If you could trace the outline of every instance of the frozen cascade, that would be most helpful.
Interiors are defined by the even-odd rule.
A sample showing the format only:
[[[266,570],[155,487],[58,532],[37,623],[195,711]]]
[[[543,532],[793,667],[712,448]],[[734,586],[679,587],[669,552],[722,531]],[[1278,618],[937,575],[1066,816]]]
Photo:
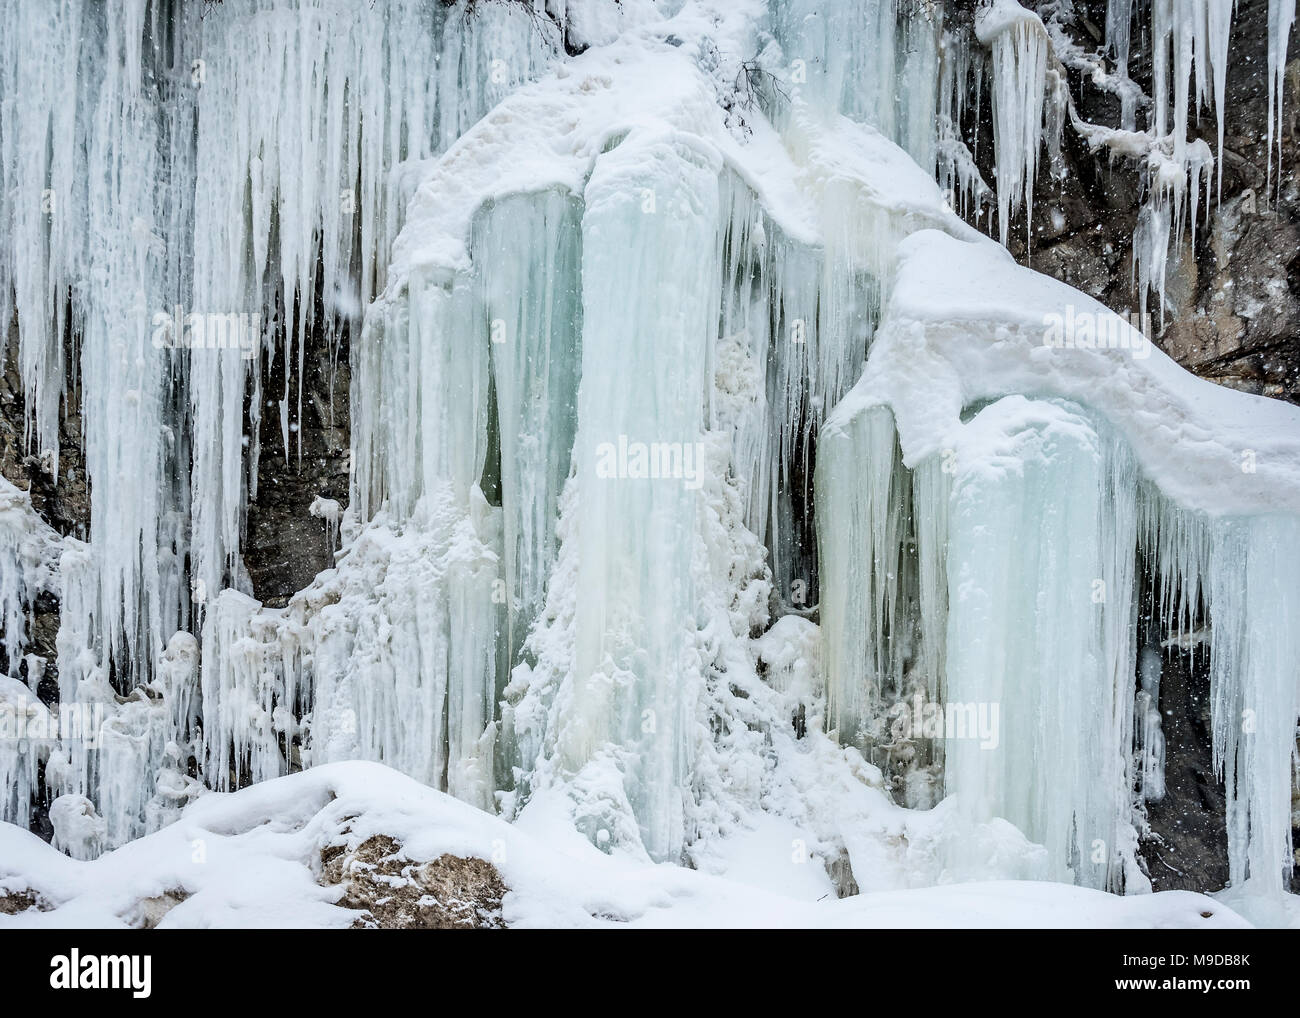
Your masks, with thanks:
[[[1149,130],[1106,132],[1076,119],[1053,26],[1008,0],[984,6],[967,49],[930,3],[695,2],[598,18],[593,5],[227,0],[218,12],[142,0],[36,5],[0,0],[0,211],[0,312],[16,316],[31,448],[57,468],[60,402],[80,391],[92,498],[89,534],[59,538],[37,521],[22,493],[0,491],[0,610],[8,666],[0,706],[49,732],[72,704],[102,712],[97,746],[75,737],[0,743],[3,817],[25,825],[43,795],[63,849],[87,857],[168,824],[194,798],[336,760],[373,759],[522,824],[556,813],[605,851],[725,872],[731,839],[775,829],[807,848],[839,894],[958,880],[1033,876],[1131,892],[1147,888],[1136,844],[1161,783],[1158,673],[1136,641],[1144,566],[1163,639],[1209,625],[1215,760],[1227,781],[1232,881],[1274,895],[1286,886],[1298,679],[1300,457],[1295,410],[1195,383],[1130,330],[1084,349],[1043,345],[1044,322],[1087,298],[1016,265],[948,206],[979,214],[988,192],[959,133],[965,104],[991,86],[1002,240],[1069,122],[1092,145],[1146,161],[1148,197],[1137,269],[1143,288],[1162,289],[1164,252],[1208,192],[1213,154],[1186,136],[1190,102],[1222,108],[1231,3],[1152,4],[1161,71]],[[307,343],[350,343],[352,472],[347,508],[320,497],[309,507],[342,539],[332,565],[279,609],[258,603],[240,559],[241,530],[264,454],[293,465]],[[59,595],[58,709],[40,699],[41,660],[25,654],[34,598]],[[1107,31],[1123,101],[1135,5],[1111,0]],[[261,385],[279,359],[285,370],[274,453],[261,449]],[[915,703],[948,711],[940,729],[902,723]],[[1269,61],[1283,60],[1290,5],[1278,3]]]
[[[58,417],[66,374],[79,384],[91,505],[88,543],[68,552],[59,640],[61,700],[89,699],[136,718],[105,724],[119,743],[92,751],[71,744],[56,753],[58,785],[114,801],[105,818],[111,845],[142,833],[155,770],[177,740],[204,729],[177,721],[159,726],[143,707],[171,633],[198,623],[191,606],[208,611],[225,584],[245,585],[238,553],[246,495],[256,497],[261,372],[278,355],[292,363],[281,400],[281,445],[288,460],[290,431],[302,414],[301,394],[289,391],[307,334],[319,320],[327,331],[354,325],[383,279],[411,182],[398,171],[444,149],[506,94],[541,71],[559,49],[557,28],[511,5],[471,16],[469,5],[406,0],[379,10],[338,0],[231,0],[211,19],[196,5],[120,0],[32,5],[8,0],[0,6],[0,208],[8,224],[0,266],[0,315],[19,319],[18,366],[24,382],[30,444],[54,477],[58,474]],[[106,785],[110,753],[121,779]],[[173,773],[164,782],[184,791],[186,782]],[[209,723],[208,738],[232,729]],[[65,369],[68,334],[75,368]],[[243,420],[251,380],[250,421]]]
[[[979,710],[999,710],[998,741],[954,737],[930,750],[944,764],[945,786],[981,819],[1003,815],[1047,848],[1057,877],[1106,886],[1107,857],[1088,867],[1093,839],[1132,849],[1122,760],[1131,737],[1131,708],[1124,699],[1129,654],[1132,564],[1103,551],[1135,547],[1135,516],[1119,511],[1129,531],[1113,532],[1099,506],[1109,493],[1123,506],[1124,484],[1103,485],[1098,439],[1086,420],[1071,412],[1015,397],[985,408],[962,429],[960,442],[909,471],[903,467],[890,411],[846,402],[828,424],[818,474],[825,519],[847,519],[849,526],[823,527],[823,560],[830,564],[823,601],[830,699],[842,738],[852,738],[874,757],[891,749],[890,710],[917,697],[961,711],[957,723],[974,727]],[[1041,719],[1069,718],[1059,731],[1044,728]],[[1044,534],[1041,548],[1024,541],[1030,531]],[[1098,746],[1109,747],[1099,758],[1109,774],[1094,770]],[[1118,589],[1114,603],[1090,598]],[[857,472],[859,481],[844,487],[838,479]]]
[[[1275,656],[1290,638],[1264,629],[1297,609],[1295,514],[1271,511],[1280,492],[1253,484],[1234,460],[1250,439],[1228,435],[1208,450],[1227,479],[1192,490],[1157,453],[1127,386],[1154,394],[1178,369],[1132,334],[1118,347],[1059,349],[1042,346],[1043,323],[1069,292],[1061,284],[1017,278],[1027,271],[932,233],[905,241],[903,264],[862,381],[827,421],[818,468],[819,512],[850,524],[821,531],[824,587],[825,673],[831,703],[842,702],[841,731],[869,752],[888,747],[879,719],[910,696],[918,655],[906,645],[935,614],[918,615],[910,590],[934,584],[935,573],[916,541],[945,534],[947,627],[940,695],[952,706],[1000,705],[1002,722],[997,748],[947,735],[943,786],[977,816],[1004,815],[1046,848],[1052,873],[1096,886],[1135,889],[1146,884],[1134,856],[1143,782],[1154,781],[1151,765],[1133,757],[1136,705],[1141,703],[1134,615],[1139,554],[1158,571],[1160,624],[1175,639],[1191,631],[1204,609],[1210,621],[1215,760],[1227,779],[1233,881],[1277,893],[1290,866],[1290,768],[1294,745],[1298,667]],[[981,335],[1026,355],[1010,373],[1025,390],[1056,393],[1079,404],[1055,404],[1008,394],[1003,367],[973,359],[969,344]],[[1223,399],[1212,390],[1185,397],[1168,388],[1154,420],[1171,421],[1195,412],[1196,400]],[[907,507],[922,486],[914,480],[935,465],[951,476],[951,489],[925,481],[928,497],[946,505]],[[1135,352],[1118,383],[1097,373],[1116,366],[1116,349]],[[989,304],[986,293],[1019,294],[1017,311]],[[1267,696],[1279,713],[1264,720],[1248,705]],[[1290,490],[1296,478],[1279,463],[1273,480]],[[1004,685],[1037,673],[1041,677],[1016,691]],[[1289,420],[1295,412],[1280,406],[1259,409]],[[1037,704],[1031,723],[1016,722],[1028,704]],[[1042,726],[1064,717],[1075,719],[1060,731]],[[935,300],[937,279],[947,280],[944,300]],[[1029,758],[1044,779],[1027,777]]]
[[[183,553],[159,521],[176,506],[170,468],[178,452],[169,411],[169,352],[156,349],[152,315],[174,299],[179,275],[162,237],[176,235],[184,159],[166,159],[184,102],[173,103],[169,75],[145,76],[139,39],[159,26],[157,10],[148,23],[144,2],[115,2],[103,5],[5,3],[0,11],[9,50],[0,71],[0,99],[8,109],[0,172],[6,207],[8,253],[0,262],[0,311],[6,322],[15,311],[20,323],[18,361],[25,387],[30,442],[52,475],[58,476],[58,414],[64,383],[64,358],[69,349],[85,383],[81,410],[92,505],[90,539],[98,565],[95,647],[124,676],[141,667],[146,675],[166,633],[183,623],[185,612],[176,581]],[[34,48],[19,43],[25,37],[38,40]]]
[[[1211,673],[1215,762],[1224,771],[1229,798],[1228,831],[1232,883],[1237,886],[1249,878],[1265,892],[1281,893],[1294,866],[1291,830],[1291,768],[1296,752],[1294,715],[1300,710],[1295,620],[1300,609],[1300,582],[1294,566],[1300,543],[1300,525],[1294,515],[1269,515],[1248,519],[1230,519],[1215,527],[1212,568],[1209,579],[1209,607],[1214,633],[1211,655]]]
[[[603,754],[620,756],[631,811],[641,821],[643,846],[654,859],[676,857],[685,842],[682,794],[693,768],[685,732],[696,712],[700,666],[688,657],[696,652],[688,638],[697,609],[691,574],[693,544],[681,537],[693,531],[703,470],[701,432],[710,334],[717,310],[710,300],[717,286],[679,272],[676,251],[711,251],[718,224],[717,164],[679,143],[652,138],[637,144],[631,138],[598,160],[584,194],[582,383],[579,394],[576,458],[577,516],[569,541],[579,546],[572,682],[556,722],[559,766],[577,774]],[[617,305],[600,296],[613,291],[626,295]]]
[[[1072,408],[1008,397],[978,412],[960,433],[950,507],[946,700],[953,705],[1000,705],[998,745],[966,737],[949,743],[945,769],[947,789],[978,814],[1006,817],[1047,848],[1054,877],[1100,887],[1110,884],[1138,889],[1145,883],[1133,858],[1137,838],[1130,825],[1125,758],[1132,740],[1131,672],[1132,556],[1136,532],[1131,466],[1106,461],[1098,434]]]
[[[792,486],[803,451],[798,436],[815,430],[821,414],[852,381],[852,362],[864,353],[878,301],[879,254],[890,237],[902,235],[918,218],[962,232],[961,223],[939,211],[935,187],[868,129],[836,129],[890,167],[893,191],[882,180],[854,181],[817,118],[807,116],[797,101],[789,115],[789,130],[812,159],[814,193],[832,225],[824,252],[806,244],[806,226],[775,221],[757,202],[746,179],[708,163],[717,206],[698,240],[710,246],[720,242],[721,278],[702,295],[711,310],[699,320],[707,323],[721,314],[721,337],[704,326],[697,358],[700,369],[712,365],[715,382],[674,380],[654,401],[660,415],[669,396],[688,399],[672,435],[644,408],[644,425],[629,417],[583,429],[585,421],[635,411],[646,379],[665,368],[648,363],[637,388],[615,395],[609,379],[620,379],[589,345],[595,327],[583,310],[582,379],[599,370],[605,383],[584,388],[578,403],[578,471],[569,487],[618,497],[607,507],[603,498],[575,496],[579,514],[570,520],[562,510],[559,523],[576,533],[610,529],[606,517],[637,519],[643,504],[611,480],[643,481],[652,492],[661,455],[685,474],[668,482],[663,507],[654,508],[643,524],[614,530],[608,541],[616,554],[577,553],[572,541],[552,575],[573,575],[580,589],[609,592],[562,608],[555,599],[574,596],[572,585],[549,597],[545,629],[566,628],[575,648],[587,648],[595,678],[588,689],[562,679],[573,666],[540,635],[527,645],[510,686],[500,757],[521,769],[523,802],[552,770],[564,771],[614,795],[605,763],[614,759],[624,826],[609,821],[606,830],[623,831],[658,858],[681,853],[691,803],[683,801],[683,764],[669,754],[682,752],[681,718],[695,715],[676,701],[700,704],[701,693],[667,687],[628,702],[605,703],[645,667],[638,660],[622,664],[620,647],[638,647],[638,659],[658,644],[632,619],[649,616],[649,602],[620,607],[640,587],[625,575],[626,563],[642,560],[638,542],[657,533],[664,513],[680,527],[695,526],[697,489],[708,486],[698,448],[716,448],[716,439],[700,432],[708,420],[730,431],[736,474],[757,481],[741,490],[749,497],[746,518],[769,535],[775,549],[790,549],[773,556],[791,578],[785,590],[795,588],[795,572],[788,564],[799,558],[787,530],[791,509],[768,501]],[[476,305],[461,312],[491,351],[502,456],[500,495],[507,533],[527,534],[513,519],[535,520],[539,501],[569,469],[566,442],[553,443],[551,428],[564,425],[565,386],[573,384],[564,360],[577,344],[548,326],[535,340],[527,329],[547,322],[548,306],[559,307],[570,292],[591,296],[629,288],[617,279],[592,288],[589,270],[570,282],[566,268],[567,200],[537,187],[546,177],[531,182],[531,194],[495,200],[479,215],[450,187],[440,193],[426,186],[416,201],[429,196],[440,230],[458,219],[469,236],[446,248],[450,287],[458,292],[461,278],[479,276],[485,303],[502,302],[506,315]],[[379,385],[361,381],[353,417],[359,422],[357,488],[361,506],[386,504],[400,516],[422,482],[417,464],[428,461],[428,442],[450,433],[392,409],[427,397],[390,398],[393,392],[410,392],[409,361]],[[522,344],[536,351],[529,366],[551,365],[552,379],[534,375],[528,385],[550,387],[554,420],[525,417],[513,424],[516,400],[509,345],[492,342],[494,328],[506,339],[519,331]],[[667,176],[594,191],[619,194],[634,214],[630,226],[657,226],[664,215],[688,206],[696,189],[680,193],[666,184]],[[435,170],[436,177],[463,188],[475,147],[507,144],[497,124],[520,124],[521,114],[506,104]],[[695,615],[690,586],[669,576],[689,574],[690,544],[679,562],[664,558],[653,589],[681,589],[683,599],[664,606],[674,620]],[[537,289],[538,308],[520,306],[511,291],[547,262],[555,266],[547,287]],[[528,439],[547,453],[506,467],[506,447],[520,423],[533,429]],[[609,259],[590,260],[587,233],[600,226],[590,202],[600,174],[584,185],[583,262],[603,269]],[[517,611],[515,555],[528,562],[512,535],[505,550],[508,611]],[[669,631],[658,656],[669,663],[689,654],[695,636]],[[653,783],[640,774],[622,774],[619,761],[644,758],[657,762]],[[628,315],[620,314],[618,356],[609,363],[625,365],[638,347],[626,341]],[[482,382],[466,379],[459,404],[468,407],[482,402]],[[643,726],[653,749],[630,755],[625,746]],[[598,169],[623,150],[637,151],[630,137],[596,160]],[[391,358],[361,361],[362,370],[393,371]],[[384,326],[382,342],[410,350],[410,343]],[[531,117],[530,104],[553,101],[542,92],[536,99],[521,95],[522,117]],[[473,478],[485,465],[478,458],[463,463],[462,477]],[[317,745],[323,736],[320,692],[312,732]],[[516,241],[503,251],[499,237],[506,221]],[[618,581],[606,576],[603,562],[621,563]],[[389,398],[367,411],[370,392],[384,392]],[[411,271],[407,287],[428,270],[423,260]],[[514,151],[526,152],[527,135],[507,142]],[[573,178],[561,171],[554,179],[573,191]],[[625,676],[611,691],[607,669]],[[664,273],[660,289],[683,285]],[[526,245],[517,242],[521,224],[533,239]],[[708,685],[706,672],[696,672],[699,689]],[[767,308],[780,307],[780,317],[770,322]],[[454,449],[468,449],[469,437],[451,444]],[[406,306],[404,291],[397,290],[396,307]],[[446,201],[454,195],[462,207],[447,209]],[[389,422],[369,432],[367,420]],[[589,104],[609,101],[597,90]],[[442,245],[425,242],[425,250],[438,251]],[[609,131],[597,121],[597,139]],[[664,665],[665,675],[684,668]],[[646,252],[659,250],[653,236]],[[651,327],[666,333],[668,324]]]
[[[62,339],[68,326],[68,303],[74,281],[82,272],[85,255],[72,224],[86,221],[86,173],[77,131],[86,129],[77,119],[78,99],[88,106],[89,76],[80,76],[83,5],[46,4],[33,7],[11,0],[3,6],[0,39],[4,57],[0,72],[0,116],[5,117],[0,147],[0,201],[5,223],[5,257],[0,260],[0,314],[7,326],[16,312],[22,324],[16,356],[24,386],[26,439],[39,452],[55,456],[58,448],[58,405],[63,386],[65,349]],[[17,117],[19,95],[24,102],[22,118]]]

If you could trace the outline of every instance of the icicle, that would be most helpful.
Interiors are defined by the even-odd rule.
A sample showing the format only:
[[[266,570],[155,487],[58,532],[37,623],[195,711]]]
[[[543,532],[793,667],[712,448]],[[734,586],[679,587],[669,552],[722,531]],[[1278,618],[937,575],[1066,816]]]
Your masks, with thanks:
[[[69,306],[75,284],[85,273],[84,229],[87,213],[87,173],[81,144],[97,76],[79,74],[83,62],[94,63],[93,41],[96,34],[82,3],[69,2],[33,5],[17,0],[6,0],[0,11],[0,102],[4,107],[0,145],[0,210],[3,214],[4,257],[0,259],[0,320],[7,331],[15,310],[19,320],[18,363],[24,390],[26,430],[23,443],[50,458],[51,472],[58,476],[58,406],[64,384],[64,332],[76,326],[77,309]],[[82,45],[93,50],[83,58]]]
[[[1130,52],[1134,0],[1107,0],[1105,31],[1106,46],[1113,52],[1117,63],[1117,74],[1122,77],[1127,77]]]
[[[1268,17],[1268,120],[1267,135],[1268,157],[1268,183],[1271,190],[1271,174],[1273,162],[1273,141],[1277,139],[1279,170],[1279,187],[1281,176],[1281,152],[1283,140],[1283,106],[1288,44],[1291,29],[1295,21],[1296,11],[1296,0],[1269,0]],[[1222,128],[1219,136],[1222,143]]]
[[[1139,687],[1136,710],[1137,726],[1136,746],[1140,763],[1137,774],[1137,791],[1141,801],[1158,801],[1165,795],[1165,744],[1160,706],[1161,657],[1158,647],[1148,646],[1143,649],[1139,658]]]
[[[180,204],[184,182],[170,179],[158,156],[168,134],[156,121],[154,105],[163,98],[141,93],[139,51],[144,4],[129,12],[112,3],[104,12],[107,43],[96,119],[103,125],[91,135],[87,189],[90,261],[97,266],[86,283],[81,363],[86,466],[91,498],[90,541],[99,576],[96,643],[103,655],[103,664],[128,690],[127,676],[147,680],[164,640],[182,621],[179,602],[162,603],[162,589],[175,590],[179,579],[166,585],[160,558],[159,521],[169,506],[163,435],[178,423],[166,416],[165,393],[171,374],[170,353],[185,323],[172,322],[168,302],[179,281],[169,277],[163,235],[170,202]],[[180,120],[170,125],[172,134],[181,131]]]
[[[992,192],[980,174],[973,155],[960,135],[968,94],[980,96],[984,51],[974,43],[971,34],[958,36],[946,32],[942,38],[940,70],[936,150],[937,171],[936,178],[948,201],[963,217],[976,213],[990,200]]]
[[[224,4],[220,16],[204,19],[200,86],[194,304],[207,313],[260,314],[268,324],[276,311],[271,299],[277,290],[282,298],[286,384],[280,403],[282,450],[288,460],[290,423],[301,418],[301,390],[291,391],[290,378],[301,380],[301,360],[309,332],[332,314],[357,325],[355,314],[383,284],[383,271],[399,222],[398,196],[386,192],[385,179],[400,159],[422,160],[450,143],[518,83],[535,75],[558,45],[522,7],[498,6],[489,15],[471,18],[469,8],[408,0],[387,13],[356,4],[306,0],[295,10],[263,0]],[[190,364],[196,459],[194,472],[195,570],[208,591],[215,591],[234,570],[244,489],[242,409],[246,374],[258,375],[262,337],[255,336],[252,350],[191,351]],[[314,307],[318,251],[321,259],[325,307]],[[359,261],[359,288],[353,299],[346,272]],[[228,210],[247,206],[250,214],[232,217]],[[273,106],[261,101],[266,94],[281,97]]]
[[[795,97],[806,100],[826,118],[838,113],[874,126],[905,149],[924,168],[934,164],[936,85],[942,15],[940,5],[899,0],[863,0],[859,3],[826,5],[809,0],[793,0],[776,5],[774,31],[785,55],[782,77]]]
[[[929,459],[918,465],[913,473],[912,511],[918,563],[918,605],[920,616],[920,644],[917,665],[924,678],[926,695],[931,702],[938,701],[944,687],[946,670],[946,641],[948,602],[947,575],[947,551],[949,540],[949,516],[951,472],[944,467],[952,462],[941,457]]]
[[[1218,193],[1221,200],[1224,156],[1224,127],[1227,115],[1225,104],[1227,71],[1231,23],[1234,7],[1234,0],[1208,0],[1206,41],[1213,80],[1213,93],[1217,127],[1218,179]],[[1197,183],[1194,175],[1191,187],[1195,190]],[[1191,218],[1195,223],[1195,211]]]
[[[1250,877],[1250,890],[1272,895],[1284,889],[1283,877],[1292,870],[1290,835],[1290,768],[1295,749],[1295,718],[1300,715],[1300,677],[1290,645],[1292,626],[1279,620],[1294,617],[1300,598],[1293,560],[1300,549],[1300,526],[1293,517],[1270,515],[1214,519],[1179,508],[1148,486],[1139,499],[1141,545],[1145,559],[1158,571],[1152,582],[1162,595],[1156,609],[1164,644],[1202,653],[1202,627],[1208,620],[1214,765],[1224,777],[1227,797],[1230,880],[1238,888]],[[1155,747],[1157,756],[1144,762],[1145,779],[1160,789],[1157,728],[1141,746]],[[1145,678],[1143,687],[1154,701],[1159,690],[1148,690],[1152,680]]]
[[[1034,183],[1042,137],[1045,74],[1049,47],[1046,32],[1040,19],[1012,0],[998,0],[991,5],[981,8],[977,15],[976,30],[980,42],[992,49],[993,122],[996,153],[999,226],[1002,243],[1007,244],[1011,217],[1024,205],[1027,209],[1027,235],[1031,227]]]
[[[871,408],[858,414],[851,405],[829,420],[821,435],[817,473],[820,555],[823,572],[821,608],[828,714],[841,742],[870,741],[881,733],[872,729],[888,694],[902,694],[903,664],[899,592],[909,486],[899,455],[892,416],[886,408]]]
[[[1224,776],[1228,802],[1227,815],[1230,880],[1236,888],[1249,878],[1252,891],[1272,896],[1286,890],[1293,867],[1291,774],[1296,754],[1296,720],[1300,712],[1300,639],[1294,621],[1300,611],[1300,582],[1296,559],[1300,556],[1300,524],[1294,516],[1265,515],[1251,519],[1216,523],[1208,592],[1212,628],[1211,687],[1215,764]]]
[[[747,482],[747,527],[768,544],[776,586],[784,599],[806,606],[815,589],[816,565],[808,534],[797,531],[798,505],[810,499],[809,457],[811,445],[826,413],[854,380],[857,364],[866,348],[874,315],[875,285],[852,252],[836,255],[795,242],[759,206],[750,189],[732,175],[722,175],[722,208],[730,213],[719,236],[718,258],[724,277],[718,363],[737,405],[715,410],[713,424],[734,428],[734,471]]]
[[[1185,162],[1184,148],[1187,142],[1190,99],[1195,98],[1198,108],[1213,100],[1219,123],[1219,149],[1221,153],[1229,33],[1234,0],[1152,0],[1152,33],[1154,45],[1153,71],[1156,84],[1156,132],[1159,137],[1169,133],[1166,116],[1171,101],[1173,108],[1173,160],[1180,164]],[[1168,78],[1170,56],[1172,60],[1172,98]],[[1189,95],[1189,80],[1195,84],[1194,96]]]
[[[560,491],[570,472],[581,351],[580,209],[571,196],[552,191],[507,199],[486,210],[477,221],[470,250],[482,285],[495,385],[500,462],[501,503],[504,511],[504,593],[508,619],[508,658],[513,665],[533,620],[544,602],[546,580],[557,551],[555,531]]]

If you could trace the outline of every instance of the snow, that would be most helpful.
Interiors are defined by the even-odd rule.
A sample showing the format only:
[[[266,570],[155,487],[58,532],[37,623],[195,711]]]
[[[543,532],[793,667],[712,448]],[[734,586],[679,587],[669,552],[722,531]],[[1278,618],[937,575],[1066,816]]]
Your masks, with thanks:
[[[865,894],[839,901],[816,881],[811,869],[777,848],[788,832],[778,825],[748,831],[732,848],[745,862],[735,880],[670,866],[649,866],[600,852],[586,841],[540,822],[508,824],[377,764],[356,762],[319,767],[229,794],[211,794],[189,808],[176,824],[88,862],[70,859],[16,826],[0,825],[0,891],[33,890],[53,909],[0,917],[0,929],[45,927],[114,928],[142,924],[150,900],[166,895],[185,898],[160,917],[158,928],[347,927],[358,913],[335,906],[340,890],[320,884],[320,851],[329,845],[358,844],[376,833],[398,839],[407,858],[424,862],[446,853],[492,860],[509,890],[502,905],[505,921],[515,927],[634,929],[672,927],[925,927],[996,926],[1227,929],[1249,925],[1233,909],[1201,895],[1177,891],[1128,899],[1048,882],[968,883],[918,890]]]
[[[1067,285],[1022,267],[984,245],[967,244],[935,231],[921,231],[903,241],[892,292],[861,388],[851,399],[856,406],[891,391],[910,395],[886,400],[897,414],[905,462],[911,465],[948,446],[947,434],[965,406],[1010,394],[1055,395],[1078,401],[1105,417],[1129,442],[1144,473],[1178,505],[1216,515],[1294,511],[1300,500],[1300,410],[1285,403],[1226,389],[1190,375],[1121,320],[1116,323],[1117,346],[1110,349],[1060,349],[1044,342],[1055,317],[1069,310],[1113,321],[1120,317]]]

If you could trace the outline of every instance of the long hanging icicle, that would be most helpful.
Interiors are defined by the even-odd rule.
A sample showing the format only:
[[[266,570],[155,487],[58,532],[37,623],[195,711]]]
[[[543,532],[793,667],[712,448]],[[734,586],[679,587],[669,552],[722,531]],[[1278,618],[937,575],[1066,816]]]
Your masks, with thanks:
[[[497,6],[490,17],[471,16],[468,6],[404,0],[387,13],[342,0],[242,0],[222,6],[221,17],[204,19],[199,76],[194,305],[202,313],[261,315],[256,324],[283,329],[283,347],[265,353],[285,360],[285,388],[279,399],[281,447],[288,462],[291,431],[302,416],[302,360],[307,340],[317,321],[337,316],[357,326],[358,312],[383,285],[383,271],[395,237],[403,194],[390,191],[387,178],[400,161],[427,159],[483,115],[513,87],[536,74],[558,46],[521,7]],[[240,349],[190,351],[190,388],[195,437],[193,562],[196,578],[210,594],[239,579],[237,558],[245,487],[244,439],[251,441],[250,485],[255,477],[258,434],[243,435],[243,401],[248,377],[258,390],[263,337],[256,334]],[[315,307],[318,255],[326,306]],[[271,107],[256,97],[280,96]],[[248,216],[229,213],[247,207]]]
[[[994,4],[981,8],[977,14],[976,32],[980,42],[992,48],[992,107],[997,169],[997,191],[1000,235],[1003,245],[1007,243],[1011,218],[1025,205],[1028,235],[1033,208],[1033,191],[1043,133],[1044,85],[1049,47],[1047,36],[1040,19],[1012,0],[999,0]]]
[[[1284,126],[1283,107],[1289,37],[1296,18],[1296,0],[1269,0],[1268,17],[1268,125],[1267,129],[1268,163],[1267,175],[1270,191],[1273,165],[1273,144],[1276,137],[1278,150],[1279,186],[1281,174],[1281,152]]]

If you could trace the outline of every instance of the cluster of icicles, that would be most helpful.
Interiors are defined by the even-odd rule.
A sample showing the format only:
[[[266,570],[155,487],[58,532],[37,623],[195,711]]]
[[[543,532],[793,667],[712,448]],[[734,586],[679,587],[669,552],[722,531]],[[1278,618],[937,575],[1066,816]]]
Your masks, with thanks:
[[[1047,849],[1046,875],[1100,887],[1143,885],[1134,855],[1143,797],[1159,794],[1158,673],[1138,684],[1135,612],[1138,562],[1158,573],[1165,629],[1212,624],[1215,760],[1225,769],[1233,877],[1279,886],[1290,866],[1290,762],[1297,714],[1291,517],[1217,521],[1176,506],[1142,478],[1123,440],[1077,407],[1044,403],[1043,420],[1002,453],[1025,466],[1004,483],[949,475],[936,459],[904,467],[888,410],[848,405],[882,309],[889,264],[900,238],[920,226],[957,229],[912,211],[863,213],[843,204],[820,237],[795,234],[742,169],[668,132],[632,134],[614,121],[581,187],[519,187],[475,208],[461,259],[403,257],[400,277],[388,267],[421,243],[400,231],[422,179],[475,126],[485,147],[499,102],[565,64],[565,40],[626,27],[593,13],[596,4],[226,0],[218,8],[162,0],[0,0],[0,320],[16,322],[29,446],[58,477],[60,421],[77,398],[85,449],[91,531],[59,538],[8,487],[0,516],[0,608],[9,672],[0,695],[35,735],[0,743],[0,812],[26,825],[43,794],[70,853],[91,855],[169,823],[204,788],[227,790],[316,763],[358,757],[380,760],[476,805],[515,814],[539,790],[560,787],[574,819],[597,842],[676,860],[771,800],[772,747],[789,745],[790,716],[875,760],[890,705],[922,691],[929,699],[1031,706],[1008,719],[1004,754],[935,744],[911,764],[935,769],[938,788],[1006,818]],[[797,148],[807,119],[841,114],[874,126],[976,218],[994,191],[1002,239],[1027,204],[1044,143],[1055,163],[1062,129],[1145,163],[1149,196],[1139,246],[1143,298],[1214,161],[1204,143],[1187,141],[1188,84],[1222,110],[1231,0],[1150,3],[1158,94],[1148,101],[1126,76],[1133,0],[1111,0],[1106,27],[1113,67],[1092,75],[1123,98],[1125,124],[1110,131],[1077,120],[1064,85],[1067,72],[1104,59],[1067,45],[1068,0],[1033,16],[1009,0],[984,5],[972,29],[945,26],[942,4],[773,0],[758,75],[722,38],[738,16],[687,3],[655,43],[704,83],[758,80],[752,123]],[[244,511],[256,499],[262,377],[284,357],[276,452],[294,470],[303,362],[309,337],[350,331],[353,477],[337,567],[277,611],[254,599],[239,558]],[[157,312],[248,316],[258,331],[252,348],[190,349],[159,339]],[[43,593],[59,596],[58,705],[36,695],[45,662],[25,654],[31,606]],[[967,105],[992,95],[997,186],[990,188],[958,134]],[[635,482],[637,451],[683,468],[688,483],[599,484],[610,447]],[[1270,79],[1278,107],[1293,0],[1271,0]],[[67,705],[99,705],[105,720],[95,745],[59,736]],[[767,660],[759,634],[802,633],[814,661]],[[1100,617],[1050,603],[1100,577],[1110,594]],[[996,577],[980,598],[953,597],[972,577]],[[1246,737],[1235,719],[1258,706],[1259,728]],[[717,24],[720,40],[684,37],[697,24]]]

